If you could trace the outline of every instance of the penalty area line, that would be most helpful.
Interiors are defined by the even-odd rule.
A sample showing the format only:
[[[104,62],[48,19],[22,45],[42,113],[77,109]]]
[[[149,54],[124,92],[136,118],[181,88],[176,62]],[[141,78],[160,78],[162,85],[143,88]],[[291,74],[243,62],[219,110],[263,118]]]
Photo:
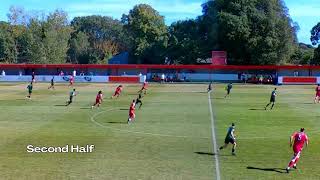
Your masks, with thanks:
[[[216,168],[215,167],[216,173],[216,180],[220,180],[221,179],[220,174],[220,170],[219,159],[217,153],[217,143],[215,129],[215,123],[214,116],[212,108],[211,95],[209,91],[208,95],[208,99],[209,107],[211,122],[212,138],[213,149],[214,153],[215,166]]]

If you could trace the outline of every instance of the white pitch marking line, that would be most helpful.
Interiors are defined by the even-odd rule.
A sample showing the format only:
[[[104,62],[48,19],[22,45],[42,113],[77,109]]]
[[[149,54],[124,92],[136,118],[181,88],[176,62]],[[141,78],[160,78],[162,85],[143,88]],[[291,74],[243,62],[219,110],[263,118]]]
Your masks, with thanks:
[[[106,126],[96,121],[95,122],[95,117],[96,117],[101,114],[107,112],[115,110],[116,109],[108,109],[110,110],[102,111],[97,113],[92,116],[91,116],[90,120],[95,124],[103,128],[105,128],[118,131],[120,132],[129,133],[138,134],[149,135],[156,136],[167,137],[184,138],[193,138],[208,139],[208,137],[196,137],[184,136],[180,136],[164,134],[151,133],[135,131],[132,131],[120,129]]]
[[[220,174],[220,168],[218,155],[216,154],[217,152],[217,143],[216,138],[214,117],[212,107],[211,98],[210,91],[208,94],[208,99],[210,114],[211,121],[212,137],[213,146],[215,162],[216,168],[215,167],[216,171],[216,180],[220,180],[221,179]]]

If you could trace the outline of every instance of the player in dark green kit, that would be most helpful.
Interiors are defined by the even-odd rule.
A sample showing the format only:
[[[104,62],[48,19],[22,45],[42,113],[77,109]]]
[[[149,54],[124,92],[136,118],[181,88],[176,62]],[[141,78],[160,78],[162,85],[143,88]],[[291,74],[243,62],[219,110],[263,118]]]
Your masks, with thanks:
[[[210,84],[208,86],[207,91],[208,93],[212,91],[212,82],[210,82]]]
[[[76,89],[74,89],[70,92],[69,101],[66,102],[66,106],[69,106],[73,101],[73,97],[76,96]]]
[[[141,108],[142,104],[143,104],[141,100],[143,97],[141,93],[143,92],[139,93],[139,94],[136,100],[135,106],[137,106],[137,104],[140,104],[139,109]]]
[[[52,77],[50,87],[49,85],[48,89],[52,89],[50,88],[55,89],[54,84],[54,77]]]
[[[28,95],[27,98],[31,99],[32,92],[33,88],[33,84],[31,81],[30,83],[27,87],[28,91]]]
[[[277,93],[276,91],[277,89],[276,87],[272,92],[271,94],[270,101],[265,107],[265,110],[267,110],[267,108],[271,103],[272,105],[270,109],[271,110],[272,110],[275,104],[275,101]]]
[[[228,96],[229,96],[230,93],[232,88],[233,88],[233,87],[232,83],[229,83],[226,88],[227,92],[227,95],[226,93],[225,98]]]
[[[224,144],[224,145],[219,148],[219,150],[221,150],[227,147],[229,143],[233,144],[232,151],[232,155],[235,155],[236,142],[235,135],[235,125],[233,122],[232,124],[228,129]]]

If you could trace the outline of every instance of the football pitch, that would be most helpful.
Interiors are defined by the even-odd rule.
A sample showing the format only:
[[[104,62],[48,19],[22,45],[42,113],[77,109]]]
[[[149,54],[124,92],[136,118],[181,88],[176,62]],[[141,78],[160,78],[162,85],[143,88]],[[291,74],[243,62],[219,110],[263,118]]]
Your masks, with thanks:
[[[213,147],[211,116],[206,84],[150,84],[148,94],[143,97],[143,105],[141,109],[137,108],[135,123],[127,124],[128,112],[131,101],[136,98],[141,85],[125,84],[123,94],[117,99],[109,99],[118,84],[76,84],[75,88],[79,93],[69,107],[65,106],[71,88],[64,84],[57,84],[55,90],[47,90],[49,84],[35,83],[31,101],[25,98],[27,94],[26,83],[0,83],[0,90],[0,179],[91,179],[114,180],[123,179],[134,180],[138,179],[145,180],[211,180],[217,178],[216,164],[219,164],[220,175],[223,180],[236,179],[320,179],[320,158],[319,154],[320,148],[320,104],[313,104],[314,86],[278,86],[278,95],[274,109],[265,111],[264,106],[268,103],[273,86],[245,85],[235,84],[230,97],[225,99],[225,84],[215,85],[211,97],[213,116],[218,146],[222,145],[228,128],[233,121],[236,125],[237,145],[236,156],[231,156],[231,147],[224,149],[216,155],[220,163],[216,163]],[[301,127],[305,128],[310,141],[309,147],[303,150],[297,170],[292,170],[288,175],[284,170],[292,156],[292,150],[289,146],[289,137],[294,131],[298,131]],[[27,145],[43,147],[79,146],[94,145],[94,152],[42,153],[33,153],[27,152]],[[90,109],[99,90],[104,92],[105,100],[100,108]]]

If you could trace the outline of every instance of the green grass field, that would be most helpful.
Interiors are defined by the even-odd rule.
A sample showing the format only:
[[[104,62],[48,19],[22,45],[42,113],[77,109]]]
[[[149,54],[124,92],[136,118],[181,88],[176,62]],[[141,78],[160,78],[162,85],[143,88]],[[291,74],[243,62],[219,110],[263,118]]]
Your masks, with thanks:
[[[27,91],[25,83],[13,84],[0,83],[0,89],[0,179],[91,179],[114,180],[123,179],[134,180],[138,179],[145,180],[153,179],[166,180],[207,180],[216,179],[216,171],[211,132],[211,119],[208,101],[208,94],[204,92],[207,85],[168,84],[164,85],[156,84],[151,84],[148,93],[143,99],[143,105],[141,109],[136,111],[136,121],[130,125],[126,124],[130,102],[135,98],[140,85],[125,85],[123,95],[118,99],[109,99],[117,85],[95,84],[76,84],[76,88],[79,92],[74,101],[69,107],[63,106],[67,100],[70,89],[66,84],[58,84],[55,90],[47,90],[48,84],[35,83],[32,100],[25,99]],[[223,99],[225,85],[215,85],[211,100],[213,108],[218,145],[223,143],[227,128],[232,122],[236,123],[238,145],[237,156],[231,156],[231,146],[218,154],[222,180],[236,179],[320,179],[319,168],[320,132],[320,105],[313,104],[314,86],[285,86],[279,87],[277,102],[274,111],[266,111],[262,109],[267,102],[274,86],[235,85],[229,98]],[[301,127],[305,127],[310,140],[310,146],[304,150],[297,169],[288,174],[283,171],[292,155],[288,142],[289,136]],[[30,144],[35,146],[96,145],[93,153],[28,153],[26,147]],[[100,108],[91,110],[91,106],[95,99],[96,94],[100,89],[104,92],[106,99]]]

